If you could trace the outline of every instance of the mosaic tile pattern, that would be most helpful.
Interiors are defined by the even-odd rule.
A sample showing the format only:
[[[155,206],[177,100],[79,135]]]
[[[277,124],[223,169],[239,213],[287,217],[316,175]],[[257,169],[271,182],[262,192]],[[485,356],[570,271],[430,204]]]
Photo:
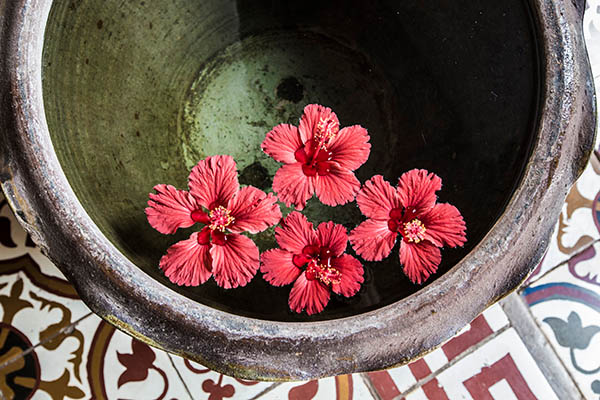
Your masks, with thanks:
[[[58,270],[41,254],[15,220],[4,200],[0,196],[0,311],[1,319],[0,342],[0,388],[5,398],[27,398],[35,393],[35,398],[83,398],[85,393],[80,388],[83,359],[82,354],[84,338],[80,330],[71,328],[77,321],[90,315],[90,310],[79,300],[75,291]],[[53,359],[54,355],[64,361],[59,364],[51,364],[53,368],[45,367],[47,359]]]
[[[510,325],[510,321],[498,305],[494,305],[477,318],[459,334],[428,355],[406,366],[387,371],[374,372],[368,374],[379,397],[384,400],[404,398],[409,399],[536,399],[558,399],[556,395],[534,359],[517,333]]]
[[[365,383],[363,376],[357,374],[352,375],[346,375],[299,383],[286,383],[278,385],[271,391],[265,394],[261,399],[279,399],[302,400],[306,399],[323,400],[336,399],[334,400],[371,399],[372,395]]]
[[[532,283],[547,272],[568,260],[600,239],[600,163],[594,155],[579,179],[570,191],[564,205],[548,249],[542,262],[530,277],[527,283]]]
[[[414,391],[407,394],[405,399],[416,399],[420,398],[435,399],[549,399],[558,399],[514,329],[510,329],[503,332],[438,374],[435,378]]]
[[[257,397],[271,387],[274,383],[250,381],[233,378],[211,370],[197,363],[175,356],[171,356],[174,365],[181,377],[185,382],[187,387],[194,399],[206,399],[243,398],[249,399]]]
[[[600,243],[586,249],[567,263],[548,274],[523,290],[522,294],[529,305],[536,321],[586,397],[591,399],[600,397],[600,330]]]

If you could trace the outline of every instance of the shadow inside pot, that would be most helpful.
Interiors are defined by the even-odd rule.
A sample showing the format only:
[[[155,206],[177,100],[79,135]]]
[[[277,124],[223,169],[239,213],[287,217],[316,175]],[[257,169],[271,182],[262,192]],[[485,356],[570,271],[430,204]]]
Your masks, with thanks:
[[[242,181],[268,190],[279,165],[259,150],[266,133],[278,123],[297,123],[305,104],[317,103],[332,107],[344,127],[359,123],[370,131],[372,150],[369,160],[356,173],[361,183],[377,173],[394,183],[405,170],[422,167],[440,175],[444,183],[439,200],[456,205],[465,217],[469,242],[464,248],[442,250],[443,263],[428,285],[451,268],[483,238],[502,212],[520,178],[528,157],[537,119],[540,76],[536,37],[528,3],[523,0],[424,3],[416,0],[274,2],[265,0],[188,2],[184,0],[136,2],[54,2],[46,31],[43,77],[45,109],[52,140],[69,182],[89,215],[113,244],[144,272],[191,299],[232,313],[272,320],[295,321],[330,319],[358,314],[393,303],[419,290],[401,273],[396,247],[389,258],[380,263],[365,263],[366,281],[358,295],[350,299],[334,297],[323,313],[313,317],[292,314],[286,305],[290,287],[276,288],[266,284],[258,274],[247,287],[227,291],[216,286],[213,280],[195,289],[172,286],[158,268],[158,260],[171,244],[190,235],[192,228],[167,237],[150,228],[143,212],[151,187],[162,182],[185,188],[188,171],[198,160],[213,154],[231,154],[237,161]],[[333,209],[311,199],[305,213],[315,223],[330,219],[351,229],[363,220],[354,203]],[[255,237],[263,251],[274,246],[272,229]]]

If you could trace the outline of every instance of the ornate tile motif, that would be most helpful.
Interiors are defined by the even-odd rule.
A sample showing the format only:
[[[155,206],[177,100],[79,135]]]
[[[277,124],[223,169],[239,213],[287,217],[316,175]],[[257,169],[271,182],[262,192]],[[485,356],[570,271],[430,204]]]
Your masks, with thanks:
[[[243,398],[248,399],[254,398],[275,384],[270,382],[260,382],[244,380],[230,377],[211,370],[197,363],[175,356],[171,356],[175,366],[180,376],[181,376],[194,399],[198,400],[203,399],[218,400]]]
[[[44,394],[53,398],[65,397],[80,398],[85,394],[76,386],[82,380],[79,372],[83,362],[82,354],[84,341],[82,333],[72,325],[91,313],[79,299],[75,291],[62,275],[37,249],[16,221],[3,198],[0,198],[0,388],[5,398],[25,399],[31,396],[40,397]],[[60,366],[56,365],[51,369],[43,367],[49,355],[54,352],[64,361]]]
[[[432,376],[450,362],[458,358],[474,346],[508,326],[508,319],[500,306],[496,304],[486,310],[455,336],[440,347],[422,358],[407,365],[386,371],[381,371],[368,373],[369,378],[375,390],[383,400],[393,399],[417,386],[417,382]],[[441,394],[436,377],[423,383],[420,390],[431,399],[438,398]]]
[[[544,258],[540,264],[528,279],[527,284],[531,283],[543,276],[547,272],[570,259],[574,255],[584,250],[600,238],[600,162],[594,154],[580,178],[570,191],[567,198],[548,249]]]
[[[89,397],[96,399],[191,399],[190,395],[173,364],[169,355],[165,352],[151,347],[130,337],[104,322],[94,315],[79,324],[85,333],[88,340],[85,356],[86,360],[85,371],[81,372],[85,378]]]
[[[406,400],[421,399],[471,399],[475,400],[486,399],[512,399],[527,400],[542,399],[547,400],[558,399],[518,335],[514,329],[510,328],[504,331],[480,347],[443,370],[434,378],[406,395]]]
[[[0,385],[6,385],[6,397],[23,398],[18,395],[23,387],[30,389],[32,394],[37,390],[49,393],[53,396],[66,395],[78,399],[84,394],[77,387],[76,382],[81,382],[80,370],[83,364],[84,337],[81,331],[72,325],[80,318],[89,314],[89,310],[78,300],[69,299],[45,290],[21,271],[15,274],[0,276],[0,304],[2,308],[2,327],[0,333],[0,362],[6,366],[0,368],[0,375],[6,371],[12,371]],[[35,366],[36,376],[29,374],[28,380],[19,375],[23,369],[31,371],[31,365],[24,361],[30,360]],[[44,368],[48,359],[54,358],[53,353],[62,361],[59,366],[52,361],[52,368]]]
[[[346,375],[305,382],[288,383],[280,384],[260,398],[265,400],[270,399],[311,400],[368,400],[373,398],[360,373],[353,375]]]
[[[27,256],[38,266],[45,276],[60,278],[65,286],[71,286],[64,278],[61,272],[54,266],[50,260],[42,254],[40,250],[22,228],[19,224],[14,216],[3,195],[0,190],[0,260],[9,260]],[[53,280],[53,284],[58,284],[59,280]],[[72,287],[70,290],[75,293]]]
[[[529,305],[536,321],[587,399],[596,399],[600,397],[600,331],[600,244],[596,244],[569,260],[569,262],[545,276],[523,290],[522,294]]]
[[[4,199],[0,196],[0,391],[5,399],[76,399],[91,398],[102,399],[125,398],[167,398],[190,399],[189,394],[166,353],[151,348],[116,330],[93,315],[79,298],[71,285],[48,259],[43,256],[17,222]]]

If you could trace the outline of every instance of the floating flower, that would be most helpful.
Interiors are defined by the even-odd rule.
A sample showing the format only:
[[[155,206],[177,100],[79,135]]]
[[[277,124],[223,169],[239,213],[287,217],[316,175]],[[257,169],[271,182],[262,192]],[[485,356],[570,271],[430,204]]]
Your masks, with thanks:
[[[226,288],[233,288],[246,285],[256,273],[259,267],[259,250],[251,239],[239,234],[243,232],[258,233],[277,223],[281,218],[281,213],[274,194],[267,194],[251,185],[240,189],[237,176],[236,164],[231,156],[222,155],[209,157],[199,162],[192,170],[189,177],[189,192],[177,189],[170,185],[161,184],[154,187],[156,194],[151,193],[146,212],[149,223],[158,231],[164,234],[172,234],[179,228],[186,228],[198,223],[204,224],[204,228],[199,232],[193,233],[190,238],[179,242],[170,247],[160,261],[159,266],[173,283],[186,286],[196,286],[207,281],[212,275],[219,286]]]
[[[337,116],[331,109],[320,105],[312,104],[306,106],[298,127],[287,124],[279,124],[269,132],[262,144],[263,151],[274,159],[285,164],[277,172],[273,181],[273,188],[280,200],[290,207],[293,203],[299,211],[304,208],[308,199],[314,194],[325,204],[332,206],[341,205],[353,200],[361,186],[353,172],[367,161],[370,151],[369,137],[367,130],[358,125],[347,127],[340,130]]]
[[[275,286],[281,286],[294,283],[289,296],[289,303],[290,309],[298,313],[305,309],[309,315],[321,312],[330,299],[330,291],[348,297],[355,295],[359,290],[363,281],[363,268],[361,262],[349,255],[345,254],[348,239],[346,229],[341,225],[330,222],[320,224],[315,232],[312,223],[308,222],[305,216],[297,212],[292,212],[275,231],[276,240],[281,248],[269,250],[261,255],[261,271],[268,282]]]
[[[446,203],[436,204],[437,197],[435,192],[441,189],[442,181],[438,176],[425,170],[413,169],[400,177],[397,189],[392,187],[381,175],[376,175],[366,182],[358,194],[356,199],[361,212],[369,218],[351,232],[350,241],[356,253],[366,260],[378,262],[389,255],[399,234],[402,238],[399,255],[404,272],[413,283],[421,283],[428,279],[431,274],[435,273],[441,260],[440,247],[447,245],[451,247],[462,246],[466,241],[466,227],[462,216],[456,207]]]

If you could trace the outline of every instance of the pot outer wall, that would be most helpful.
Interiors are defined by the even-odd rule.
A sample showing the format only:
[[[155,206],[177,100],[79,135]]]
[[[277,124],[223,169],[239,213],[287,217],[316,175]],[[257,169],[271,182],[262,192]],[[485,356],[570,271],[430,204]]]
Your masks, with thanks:
[[[516,289],[536,265],[546,248],[568,190],[586,165],[593,145],[595,122],[595,104],[593,82],[583,40],[581,22],[584,0],[562,1],[538,0],[532,2],[539,29],[543,54],[543,81],[538,132],[521,181],[505,211],[484,239],[462,261],[432,284],[398,302],[368,313],[332,321],[297,323],[271,322],[232,315],[189,300],[141,273],[102,234],[85,212],[69,185],[54,153],[44,114],[42,95],[41,66],[44,30],[51,3],[46,0],[0,1],[0,183],[17,217],[34,240],[75,286],[81,297],[92,310],[112,324],[146,343],[199,362],[217,371],[240,378],[266,380],[300,380],[387,368],[405,363],[431,350],[453,335],[489,305]]]

